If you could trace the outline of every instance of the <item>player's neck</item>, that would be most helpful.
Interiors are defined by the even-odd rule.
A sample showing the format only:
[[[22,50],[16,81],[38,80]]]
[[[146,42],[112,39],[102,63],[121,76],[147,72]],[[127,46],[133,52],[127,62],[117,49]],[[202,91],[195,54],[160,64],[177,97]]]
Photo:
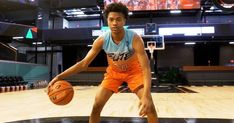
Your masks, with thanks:
[[[113,33],[111,34],[112,38],[113,41],[117,44],[119,44],[124,37],[125,33],[125,32],[123,29],[122,31],[117,33]]]

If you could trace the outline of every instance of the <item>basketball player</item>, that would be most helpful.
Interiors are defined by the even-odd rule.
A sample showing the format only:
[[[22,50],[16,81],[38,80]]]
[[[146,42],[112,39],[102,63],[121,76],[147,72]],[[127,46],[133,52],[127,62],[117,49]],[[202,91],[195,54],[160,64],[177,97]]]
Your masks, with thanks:
[[[126,6],[121,3],[113,3],[108,5],[104,11],[104,16],[106,17],[110,31],[100,36],[95,40],[91,49],[88,53],[84,59],[72,66],[65,71],[55,77],[49,84],[49,86],[55,82],[71,75],[82,71],[86,69],[91,62],[103,48],[106,53],[108,61],[108,65],[104,79],[101,84],[100,88],[97,92],[89,121],[89,123],[100,123],[100,114],[104,106],[113,93],[117,93],[119,87],[123,82],[127,82],[130,89],[134,93],[138,96],[140,100],[139,107],[139,115],[143,117],[147,115],[148,123],[158,123],[158,120],[154,104],[152,99],[151,92],[151,72],[148,58],[146,53],[144,49],[144,44],[142,38],[138,35],[132,31],[124,28],[125,23],[128,18],[128,10]]]

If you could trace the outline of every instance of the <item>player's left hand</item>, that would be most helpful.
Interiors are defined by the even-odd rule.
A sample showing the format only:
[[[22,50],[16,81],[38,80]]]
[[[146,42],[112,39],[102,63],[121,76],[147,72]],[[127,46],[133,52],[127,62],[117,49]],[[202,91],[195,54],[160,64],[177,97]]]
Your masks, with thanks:
[[[139,109],[139,116],[143,117],[147,115],[147,114],[150,109],[150,103],[149,98],[148,98],[145,96],[143,96],[139,103],[138,107]]]

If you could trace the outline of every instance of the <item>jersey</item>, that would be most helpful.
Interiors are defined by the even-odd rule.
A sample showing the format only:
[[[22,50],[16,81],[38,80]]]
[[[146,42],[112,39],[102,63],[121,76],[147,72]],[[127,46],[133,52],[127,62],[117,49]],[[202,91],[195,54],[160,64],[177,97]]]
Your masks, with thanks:
[[[117,93],[120,85],[124,82],[126,82],[133,93],[134,92],[135,92],[137,88],[141,87],[143,84],[143,74],[139,61],[135,52],[133,48],[133,41],[135,33],[135,32],[132,31],[127,29],[124,29],[125,33],[123,34],[125,34],[122,40],[117,45],[113,40],[111,34],[111,32],[108,32],[103,35],[104,40],[103,44],[103,48],[107,55],[108,65],[106,72],[104,75],[104,78],[101,84],[101,86],[108,89],[113,91],[113,92]]]
[[[125,71],[129,70],[132,63],[131,64],[129,60],[134,54],[134,50],[132,44],[133,44],[133,40],[135,33],[134,31],[126,29],[124,29],[125,33],[124,37],[123,38],[118,45],[113,40],[111,35],[111,31],[106,32],[103,36],[104,37],[104,41],[103,48],[107,55],[108,61],[109,66],[117,67],[120,71]]]

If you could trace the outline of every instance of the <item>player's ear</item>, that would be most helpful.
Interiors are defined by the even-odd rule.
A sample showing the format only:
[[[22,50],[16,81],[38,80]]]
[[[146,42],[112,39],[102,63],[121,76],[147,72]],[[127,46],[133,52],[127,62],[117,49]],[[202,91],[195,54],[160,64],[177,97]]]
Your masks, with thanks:
[[[124,22],[124,26],[126,24],[126,20],[128,19],[124,18],[123,20]]]

